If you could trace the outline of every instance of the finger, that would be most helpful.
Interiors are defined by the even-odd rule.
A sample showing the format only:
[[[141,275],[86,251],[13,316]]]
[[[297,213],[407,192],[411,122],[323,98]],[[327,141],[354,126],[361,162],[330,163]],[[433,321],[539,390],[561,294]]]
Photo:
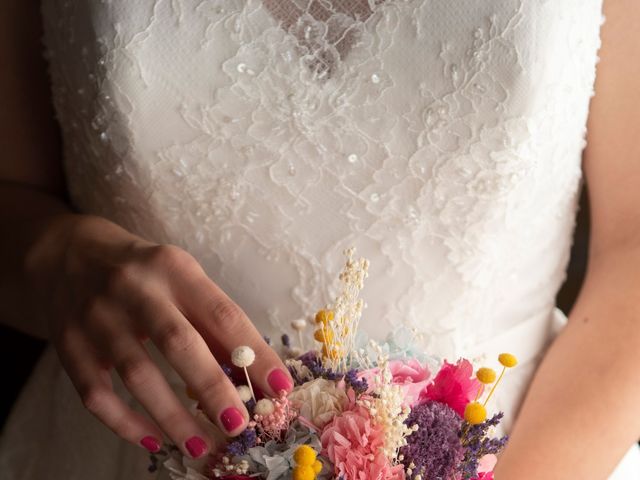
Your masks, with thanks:
[[[66,333],[63,339],[59,342],[58,353],[62,364],[79,394],[85,407],[104,424],[120,437],[153,453],[160,450],[162,442],[162,434],[156,425],[140,413],[134,411],[119,397],[114,393],[111,383],[109,372],[101,366],[95,351],[80,332],[71,331]]]
[[[173,303],[156,301],[147,302],[142,316],[144,327],[148,332],[150,338],[197,397],[204,412],[228,435],[234,436],[246,429],[249,419],[249,414],[236,389],[214,357],[203,338]]]
[[[205,275],[190,278],[176,294],[181,308],[185,311],[186,315],[208,343],[222,349],[229,354],[238,346],[247,345],[253,349],[257,359],[248,369],[251,379],[260,390],[273,397],[279,396],[282,391],[289,392],[293,389],[293,381],[287,369],[278,355],[267,343],[241,308],[234,303],[218,286]]]
[[[117,342],[110,343],[110,353],[113,359],[115,368],[129,392],[134,396],[172,441],[181,448],[184,453],[194,458],[199,458],[208,452],[214,444],[198,424],[193,415],[188,412],[169,385],[159,369],[151,359],[145,349],[131,333],[123,331],[119,333]]]

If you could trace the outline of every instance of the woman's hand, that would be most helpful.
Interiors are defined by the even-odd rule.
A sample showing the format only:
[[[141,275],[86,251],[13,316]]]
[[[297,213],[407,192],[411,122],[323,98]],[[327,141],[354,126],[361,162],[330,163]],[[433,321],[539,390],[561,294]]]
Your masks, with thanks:
[[[143,345],[147,339],[154,343],[197,397],[205,413],[228,435],[239,434],[247,425],[248,413],[235,388],[221,368],[220,363],[228,360],[231,351],[240,345],[249,345],[260,360],[248,368],[252,381],[265,393],[276,397],[282,390],[290,391],[293,383],[284,365],[238,306],[210,279],[192,256],[175,246],[152,244],[101,218],[83,215],[69,215],[52,226],[28,260],[29,276],[43,301],[44,313],[48,316],[51,336],[61,360],[87,409],[122,438],[153,451],[160,449],[162,431],[189,456],[200,457],[213,448],[212,441],[180,402]],[[127,388],[152,417],[156,424],[131,409],[113,392],[109,372],[114,367]]]

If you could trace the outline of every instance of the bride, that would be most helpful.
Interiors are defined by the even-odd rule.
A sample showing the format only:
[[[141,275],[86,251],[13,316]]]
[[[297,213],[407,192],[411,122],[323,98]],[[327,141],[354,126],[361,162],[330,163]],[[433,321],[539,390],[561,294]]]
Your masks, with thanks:
[[[371,261],[362,329],[377,339],[400,327],[415,327],[425,335],[429,352],[449,358],[491,356],[505,349],[518,354],[522,365],[508,374],[494,406],[508,414],[503,425],[512,437],[496,468],[496,479],[640,479],[639,418],[640,305],[635,294],[640,286],[639,146],[640,100],[636,84],[640,71],[640,12],[634,0],[157,0],[151,1],[43,0],[39,11],[35,2],[7,0],[0,16],[0,53],[5,62],[0,88],[3,159],[0,210],[2,217],[2,318],[15,327],[52,340],[15,407],[0,442],[0,473],[7,479],[147,479],[145,449],[155,451],[165,437],[195,458],[217,448],[185,410],[180,395],[187,383],[210,416],[232,436],[247,425],[247,411],[220,367],[241,337],[261,358],[249,370],[255,385],[268,394],[293,386],[285,367],[261,337],[284,334],[290,322],[327,304],[345,247],[353,246]],[[553,304],[564,277],[582,179],[588,181],[593,225],[587,280],[568,320]],[[41,59],[41,23],[49,76]]]

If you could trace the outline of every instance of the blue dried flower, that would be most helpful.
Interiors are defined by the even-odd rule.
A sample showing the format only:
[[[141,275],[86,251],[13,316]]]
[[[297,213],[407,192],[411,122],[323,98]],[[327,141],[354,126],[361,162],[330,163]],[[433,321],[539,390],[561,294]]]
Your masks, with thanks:
[[[290,338],[289,335],[285,334],[284,333],[281,337],[281,341],[283,345],[284,346],[288,348],[291,346]]]

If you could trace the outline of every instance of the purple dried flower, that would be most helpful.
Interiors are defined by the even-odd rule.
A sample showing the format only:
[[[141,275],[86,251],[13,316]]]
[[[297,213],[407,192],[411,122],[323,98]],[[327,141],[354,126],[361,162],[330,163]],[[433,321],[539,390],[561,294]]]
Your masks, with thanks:
[[[331,369],[324,367],[321,359],[316,351],[311,351],[297,358],[311,371],[313,378],[323,378],[327,380],[336,381],[343,378],[344,374],[339,372],[335,372]]]
[[[412,462],[416,467],[412,469],[414,477],[419,474],[424,478],[443,479],[450,479],[459,471],[459,467],[464,457],[465,450],[461,443],[459,435],[462,419],[455,411],[445,404],[434,401],[430,401],[414,407],[405,422],[409,426],[418,425],[419,429],[407,437],[408,444],[400,449],[401,454],[405,456],[402,461],[407,469]]]
[[[253,414],[253,412],[255,408],[256,402],[252,399],[254,398],[250,398],[245,404],[246,407],[251,417]]]
[[[353,369],[348,371],[345,375],[345,382],[352,387],[355,392],[359,395],[365,393],[368,388],[368,384],[365,378],[361,378],[363,379],[358,379],[357,375],[359,370]]]
[[[226,449],[229,454],[236,456],[244,455],[248,449],[254,447],[257,441],[257,435],[255,429],[251,428],[247,428],[231,442],[227,445]]]
[[[291,344],[289,335],[285,334],[284,333],[281,337],[281,341],[284,347],[290,348]]]
[[[461,466],[463,479],[468,479],[477,477],[477,470],[479,459],[487,454],[498,454],[505,446],[509,436],[498,438],[491,438],[487,436],[488,431],[490,427],[494,427],[498,425],[503,416],[503,412],[498,412],[489,419],[482,423],[474,425],[464,422],[461,433],[462,437],[462,444],[465,448],[465,454]]]

